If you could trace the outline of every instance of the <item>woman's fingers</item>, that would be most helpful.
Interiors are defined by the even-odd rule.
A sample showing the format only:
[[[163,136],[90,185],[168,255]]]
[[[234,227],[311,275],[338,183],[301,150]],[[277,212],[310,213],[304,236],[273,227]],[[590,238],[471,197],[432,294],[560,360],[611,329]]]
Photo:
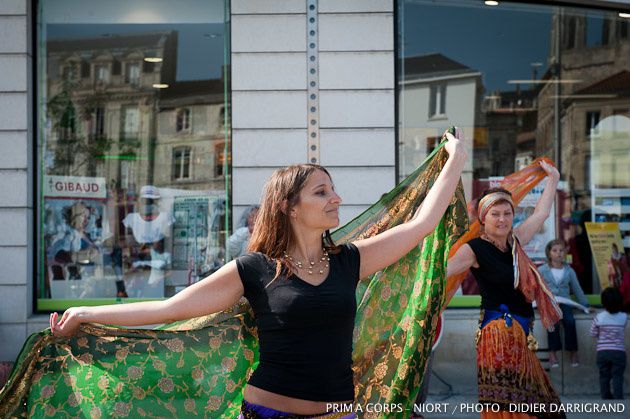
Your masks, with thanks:
[[[559,173],[556,168],[552,165],[546,162],[541,160],[539,164],[540,164],[541,168],[546,172],[548,176],[556,178],[559,178]]]
[[[59,332],[58,317],[58,313],[55,312],[51,314],[50,320],[50,324],[51,330],[53,334],[58,334]]]
[[[50,326],[51,332],[55,335],[68,336],[68,322],[71,317],[71,310],[66,310],[60,320],[57,312],[52,313],[49,320],[50,322]]]
[[[69,315],[70,311],[71,310],[66,310],[63,314],[60,322],[62,325],[66,321]]]

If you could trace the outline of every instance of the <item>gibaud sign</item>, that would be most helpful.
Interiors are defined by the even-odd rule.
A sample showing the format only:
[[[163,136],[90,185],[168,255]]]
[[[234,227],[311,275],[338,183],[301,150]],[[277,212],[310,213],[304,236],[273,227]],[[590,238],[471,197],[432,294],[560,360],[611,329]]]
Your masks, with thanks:
[[[105,178],[99,177],[84,177],[62,176],[46,176],[44,179],[44,197],[65,198],[98,199],[106,199],[107,195]]]

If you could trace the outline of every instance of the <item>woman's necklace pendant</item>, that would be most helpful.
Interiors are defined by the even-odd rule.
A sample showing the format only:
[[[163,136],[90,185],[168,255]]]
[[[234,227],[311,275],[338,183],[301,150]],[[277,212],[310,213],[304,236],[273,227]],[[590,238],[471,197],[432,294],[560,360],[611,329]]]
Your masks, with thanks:
[[[503,245],[497,242],[485,234],[484,234],[480,237],[483,239],[487,241],[492,244],[501,251],[504,252],[508,250],[508,246],[507,245]]]
[[[309,266],[305,267],[303,262],[299,260],[295,259],[291,256],[285,251],[284,254],[285,259],[294,267],[300,270],[305,270],[308,275],[313,275],[314,270],[318,270],[319,275],[323,275],[325,271],[329,266],[328,262],[330,261],[329,255],[326,249],[322,249],[323,251],[323,255],[317,262],[312,260],[307,261]],[[317,264],[318,268],[315,268]],[[323,265],[323,267],[320,266]]]

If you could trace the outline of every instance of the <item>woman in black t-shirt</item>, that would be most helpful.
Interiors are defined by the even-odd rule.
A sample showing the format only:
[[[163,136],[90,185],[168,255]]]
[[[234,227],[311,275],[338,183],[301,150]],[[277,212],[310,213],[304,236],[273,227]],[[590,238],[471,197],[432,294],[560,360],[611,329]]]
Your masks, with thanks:
[[[230,262],[208,277],[164,301],[145,302],[111,306],[70,308],[59,322],[56,312],[51,315],[50,325],[54,334],[71,335],[82,322],[108,323],[125,326],[162,323],[202,316],[229,308],[245,295],[253,309],[257,325],[260,351],[260,364],[245,388],[241,418],[287,418],[322,416],[335,419],[344,415],[326,413],[331,403],[352,402],[354,391],[352,376],[352,333],[356,311],[355,288],[358,281],[394,263],[419,244],[423,238],[434,230],[450,202],[459,180],[466,158],[463,144],[448,132],[445,148],[450,157],[413,219],[378,235],[341,246],[333,244],[329,231],[338,226],[341,200],[326,169],[314,164],[295,165],[276,171],[267,183],[248,249],[251,253]]]
[[[561,314],[544,282],[520,246],[529,242],[550,214],[560,174],[551,164],[541,161],[540,165],[550,178],[533,214],[513,230],[514,206],[510,192],[501,188],[494,188],[484,192],[478,203],[478,216],[482,229],[482,234],[461,247],[448,261],[447,276],[455,275],[470,269],[477,281],[481,296],[481,313],[477,341],[478,390],[480,403],[499,404],[501,412],[484,411],[481,418],[529,416],[509,409],[511,405],[522,403],[526,405],[533,403],[549,405],[559,403],[559,399],[535,354],[536,344],[532,332],[534,314],[531,302],[534,298],[542,306],[541,317],[545,325],[552,325]],[[548,417],[545,413],[537,413],[537,417]],[[549,414],[549,417],[557,417],[563,414]],[[553,410],[547,406],[546,412]]]

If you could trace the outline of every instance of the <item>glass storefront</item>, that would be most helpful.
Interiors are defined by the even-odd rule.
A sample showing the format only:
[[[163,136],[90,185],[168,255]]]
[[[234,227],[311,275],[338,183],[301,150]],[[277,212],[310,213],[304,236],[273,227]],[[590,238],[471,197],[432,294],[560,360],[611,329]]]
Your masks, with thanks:
[[[398,28],[398,132],[399,180],[409,174],[435,146],[443,131],[453,124],[463,128],[470,156],[463,178],[468,201],[475,198],[485,189],[498,183],[501,178],[524,167],[540,156],[549,156],[559,167],[562,179],[553,215],[526,249],[531,257],[542,262],[546,243],[556,237],[563,239],[569,246],[569,259],[586,293],[598,293],[602,287],[619,284],[619,275],[628,259],[623,257],[623,249],[630,246],[630,20],[610,11],[502,2],[497,6],[486,6],[484,2],[465,0],[454,1],[407,0],[397,2]],[[536,188],[515,213],[515,222],[530,214],[543,188]],[[463,294],[477,294],[474,279],[464,283]]]
[[[38,2],[37,35],[38,219],[38,256],[36,290],[38,310],[60,309],[71,305],[110,303],[122,298],[140,299],[169,297],[225,263],[230,204],[229,171],[230,166],[229,35],[229,8],[224,0],[142,1],[51,0]]]

